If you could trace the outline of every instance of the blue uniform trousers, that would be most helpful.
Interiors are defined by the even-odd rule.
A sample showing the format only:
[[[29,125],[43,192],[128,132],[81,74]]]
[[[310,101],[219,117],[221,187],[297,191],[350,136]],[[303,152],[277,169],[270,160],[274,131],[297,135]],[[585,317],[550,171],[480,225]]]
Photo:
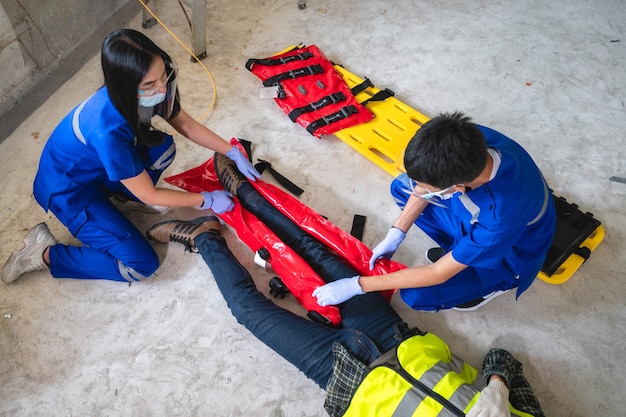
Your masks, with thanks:
[[[110,200],[111,195],[121,193],[133,200],[138,200],[124,188],[121,183],[112,181],[102,184],[102,193],[95,194],[94,198],[86,204],[82,210],[70,216],[56,205],[53,196],[49,208],[80,242],[83,246],[73,246],[60,244],[50,247],[50,271],[54,278],[103,279],[126,282],[138,281],[151,276],[159,265],[158,256],[146,238]],[[163,144],[152,148],[146,148],[140,153],[146,170],[155,184],[174,158],[175,146],[170,135]]]

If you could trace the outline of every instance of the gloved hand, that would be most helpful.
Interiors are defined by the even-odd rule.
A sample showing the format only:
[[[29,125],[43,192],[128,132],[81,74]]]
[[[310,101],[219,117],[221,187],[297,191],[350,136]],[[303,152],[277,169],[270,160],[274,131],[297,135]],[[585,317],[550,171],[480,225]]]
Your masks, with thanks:
[[[370,270],[373,270],[375,263],[379,258],[384,257],[389,259],[395,253],[402,242],[406,236],[406,232],[403,231],[395,227],[391,227],[388,232],[386,236],[373,250],[373,252],[369,262]]]
[[[358,281],[360,277],[359,275],[348,278],[344,278],[326,284],[317,288],[312,292],[312,296],[317,298],[317,302],[319,306],[337,305],[357,295],[365,294],[364,293]]]
[[[239,171],[246,176],[247,179],[251,181],[261,178],[261,175],[243,153],[239,149],[238,147],[234,146],[226,153],[227,157],[234,161]]]
[[[232,210],[234,207],[234,202],[232,199],[232,194],[229,192],[221,190],[211,191],[213,192],[202,191],[201,193],[204,198],[203,204],[199,208],[206,209],[212,209],[215,213],[220,214]]]
[[[466,416],[469,417],[510,417],[510,412],[508,404],[509,390],[503,382],[492,377],[487,387],[483,389],[477,401]]]

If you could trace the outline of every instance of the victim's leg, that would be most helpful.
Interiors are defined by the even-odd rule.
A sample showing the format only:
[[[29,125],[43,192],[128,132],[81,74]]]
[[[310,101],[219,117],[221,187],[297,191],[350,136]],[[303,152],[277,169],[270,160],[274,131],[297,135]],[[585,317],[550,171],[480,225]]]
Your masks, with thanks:
[[[331,350],[334,342],[339,342],[348,348],[356,356],[365,363],[369,363],[381,354],[367,336],[359,332],[331,328],[305,319],[279,307],[257,290],[255,285],[247,270],[240,264],[227,247],[225,241],[215,233],[203,233],[195,239],[195,245],[212,272],[215,280],[235,318],[254,335],[316,382],[321,388],[325,387],[332,370],[333,359]]]
[[[324,281],[328,282],[358,274],[355,270],[342,259],[333,254],[325,245],[310,235],[272,205],[248,182],[243,182],[237,190],[237,196],[243,207],[252,213],[267,226],[288,246],[297,252],[314,270]]]
[[[336,255],[326,246],[295,224],[272,205],[247,182],[243,182],[237,189],[237,195],[243,207],[255,215],[266,225],[286,244],[294,250],[327,282],[358,275],[357,271],[341,258]],[[381,351],[386,351],[396,346],[397,342],[395,325],[403,321],[379,292],[365,294],[351,299],[339,306],[341,313],[343,327],[361,331],[368,335],[378,346]]]

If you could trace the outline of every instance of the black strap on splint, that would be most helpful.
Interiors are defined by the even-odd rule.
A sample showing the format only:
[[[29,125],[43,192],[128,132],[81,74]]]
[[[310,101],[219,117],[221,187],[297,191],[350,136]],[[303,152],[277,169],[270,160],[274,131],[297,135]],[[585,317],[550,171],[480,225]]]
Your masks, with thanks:
[[[312,134],[318,129],[324,126],[329,125],[333,123],[346,118],[353,114],[359,113],[355,106],[346,106],[336,112],[329,115],[323,117],[313,122],[307,127],[307,131]]]
[[[318,101],[314,102],[302,107],[294,109],[288,115],[292,122],[296,122],[297,118],[301,116],[302,114],[315,111],[325,107],[331,104],[346,100],[346,96],[341,92],[337,92],[324,97]]]
[[[259,163],[255,164],[255,167],[259,173],[263,173],[267,169],[281,186],[282,186],[296,196],[299,196],[305,191],[299,187],[292,182],[287,178],[282,175],[275,170],[269,162],[258,158]]]
[[[252,156],[251,158],[252,152],[251,145],[251,141],[245,139],[237,138],[237,140],[241,143],[245,150],[248,157],[249,162],[253,163],[252,162]]]
[[[269,171],[279,184],[292,193],[297,196],[301,195],[305,191],[299,187],[282,175],[272,168],[272,164],[267,161],[259,159],[257,164],[255,164],[255,167],[259,173],[263,173],[266,168]],[[237,138],[237,139],[242,145],[248,156],[248,160],[252,163],[252,145],[251,141],[245,139]]]
[[[363,237],[365,224],[366,220],[366,216],[355,214],[353,217],[353,221],[350,234],[354,237],[361,241]]]
[[[323,73],[324,71],[321,65],[318,64],[288,71],[269,78],[264,81],[263,84],[265,87],[269,87],[279,83],[280,81],[299,78],[299,77]]]
[[[248,60],[245,65],[245,66],[250,72],[253,65],[256,64],[267,66],[274,66],[288,64],[286,63],[297,61],[303,61],[311,58],[315,55],[308,51],[305,51],[298,54],[293,55],[285,57],[273,58],[261,59],[257,59],[253,58]]]

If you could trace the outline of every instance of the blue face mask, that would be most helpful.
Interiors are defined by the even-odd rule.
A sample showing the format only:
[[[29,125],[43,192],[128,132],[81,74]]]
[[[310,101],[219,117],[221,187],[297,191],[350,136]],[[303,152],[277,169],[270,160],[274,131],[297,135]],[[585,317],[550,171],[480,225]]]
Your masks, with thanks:
[[[156,93],[156,94],[149,96],[140,96],[139,99],[139,105],[143,107],[153,107],[164,101],[166,97],[166,93]]]

